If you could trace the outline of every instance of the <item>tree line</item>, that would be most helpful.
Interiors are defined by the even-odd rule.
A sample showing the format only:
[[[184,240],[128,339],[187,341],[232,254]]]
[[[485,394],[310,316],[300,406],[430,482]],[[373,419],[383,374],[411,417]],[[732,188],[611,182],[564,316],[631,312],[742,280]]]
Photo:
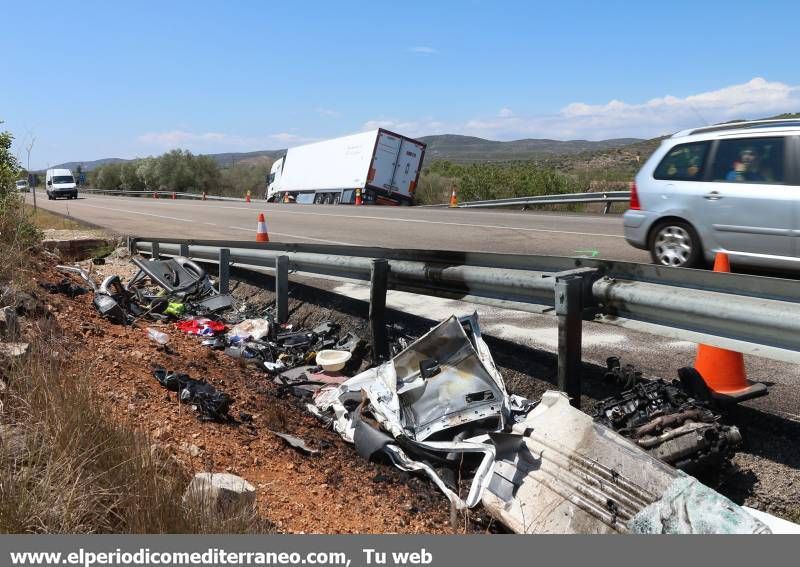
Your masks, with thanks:
[[[424,168],[417,193],[417,203],[422,204],[431,204],[447,202],[453,189],[456,189],[459,201],[485,200],[525,196],[579,192],[586,190],[585,182],[576,176],[561,172],[530,162],[454,164],[448,161],[437,161]]]
[[[97,167],[87,174],[87,185],[95,188],[128,191],[162,191],[196,193],[206,193],[210,195],[243,196],[249,191],[255,196],[263,195],[265,188],[265,179],[273,161],[268,158],[260,158],[254,161],[240,162],[231,167],[221,168],[213,157],[204,155],[195,155],[186,150],[175,149],[159,156],[105,164]]]

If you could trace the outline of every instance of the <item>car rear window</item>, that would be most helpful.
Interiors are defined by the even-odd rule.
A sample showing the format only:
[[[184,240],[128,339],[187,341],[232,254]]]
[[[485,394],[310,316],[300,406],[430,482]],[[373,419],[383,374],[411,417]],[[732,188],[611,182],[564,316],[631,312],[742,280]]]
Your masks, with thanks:
[[[705,163],[709,147],[711,142],[697,142],[677,145],[671,149],[658,165],[654,173],[655,179],[669,180],[702,181]]]
[[[771,138],[746,138],[721,140],[718,144],[712,170],[713,181],[726,182],[776,184],[784,184],[784,137],[773,137]]]

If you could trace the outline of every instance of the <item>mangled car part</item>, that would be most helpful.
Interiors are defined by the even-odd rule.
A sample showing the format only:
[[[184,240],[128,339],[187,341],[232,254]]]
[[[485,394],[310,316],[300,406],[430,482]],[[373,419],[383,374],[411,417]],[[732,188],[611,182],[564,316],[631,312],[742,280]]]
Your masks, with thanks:
[[[496,447],[497,460],[481,501],[490,514],[516,533],[769,533],[768,528],[734,503],[696,480],[658,460],[627,439],[596,422],[589,416],[570,406],[568,398],[562,392],[548,391],[534,409],[508,433],[489,434],[483,439]]]
[[[402,470],[425,472],[458,508],[471,507],[477,503],[492,470],[495,452],[493,445],[470,440],[473,436],[502,430],[511,420],[511,407],[503,382],[481,337],[476,314],[461,320],[451,317],[438,325],[388,362],[359,374],[335,388],[321,389],[308,407],[315,415],[332,420],[333,427],[345,440],[355,443],[360,455],[384,454]],[[458,468],[463,457],[472,460],[469,455],[478,459],[468,496],[462,501],[452,483],[447,483],[432,465],[436,464],[447,469]],[[368,425],[363,415],[368,413],[376,425]]]
[[[219,391],[212,385],[202,380],[191,379],[188,375],[168,371],[162,368],[158,368],[153,371],[154,376],[162,386],[169,390],[177,393],[179,402],[192,405],[198,412],[198,416],[201,421],[230,421],[228,413],[232,400],[227,394]]]
[[[632,386],[618,394],[605,399],[595,404],[593,415],[597,421],[625,436],[657,458],[691,474],[718,470],[732,454],[734,450],[742,441],[738,428],[720,423],[720,415],[712,410],[712,401],[699,374],[692,367],[679,370],[680,381],[667,382],[661,379],[646,380],[630,365],[620,366],[617,358],[608,359],[609,372],[606,376],[623,384]]]

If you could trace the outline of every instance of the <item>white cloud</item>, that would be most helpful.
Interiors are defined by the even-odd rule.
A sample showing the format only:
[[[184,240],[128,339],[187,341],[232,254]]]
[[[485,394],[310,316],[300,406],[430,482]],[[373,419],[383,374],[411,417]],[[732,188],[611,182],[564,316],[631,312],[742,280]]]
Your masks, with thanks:
[[[294,134],[285,132],[273,134],[268,137],[283,142],[289,142],[296,141],[302,139],[301,137]]]
[[[322,107],[316,107],[315,112],[319,115],[325,117],[337,117],[341,116],[341,113],[335,110],[330,109]]]
[[[498,112],[497,116],[503,118],[508,118],[514,116],[513,112],[510,108],[506,107],[502,107]]]
[[[442,122],[432,119],[425,119],[414,121],[407,121],[392,119],[378,119],[365,122],[362,126],[362,131],[372,130],[382,128],[400,133],[407,136],[415,137],[434,134],[448,133],[446,124]]]
[[[140,135],[136,140],[145,151],[158,152],[176,148],[187,149],[199,153],[212,153],[230,151],[253,151],[263,149],[273,149],[290,145],[295,145],[315,140],[315,138],[306,137],[287,132],[281,132],[260,137],[244,136],[233,134],[214,132],[197,133],[185,130],[173,130],[161,132],[153,132]]]
[[[228,144],[235,143],[237,139],[226,134],[214,132],[198,133],[194,133],[182,130],[171,130],[173,131],[146,133],[138,137],[138,142],[160,146],[167,146],[172,147],[195,144],[216,143]]]
[[[570,103],[554,115],[519,116],[504,108],[494,117],[479,117],[469,120],[462,125],[454,125],[454,131],[498,139],[511,139],[527,137],[602,139],[616,137],[650,137],[672,133],[677,130],[736,119],[759,118],[784,112],[796,112],[800,110],[800,87],[778,82],[772,82],[757,77],[747,82],[680,98],[668,95],[639,103],[631,103],[615,99],[604,104]]]
[[[415,46],[408,48],[408,52],[409,51],[413,53],[425,54],[429,55],[438,53],[438,50],[432,47],[428,46]]]

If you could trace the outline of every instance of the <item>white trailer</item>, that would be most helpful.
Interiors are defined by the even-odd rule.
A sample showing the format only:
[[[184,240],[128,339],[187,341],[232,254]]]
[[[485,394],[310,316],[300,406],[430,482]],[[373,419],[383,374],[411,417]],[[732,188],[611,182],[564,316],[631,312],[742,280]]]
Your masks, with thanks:
[[[412,204],[422,165],[426,146],[422,142],[382,129],[378,129],[334,139],[290,148],[285,155],[274,163],[267,179],[266,199],[270,201],[310,204],[355,204],[356,190],[361,190],[363,204],[408,205]]]

